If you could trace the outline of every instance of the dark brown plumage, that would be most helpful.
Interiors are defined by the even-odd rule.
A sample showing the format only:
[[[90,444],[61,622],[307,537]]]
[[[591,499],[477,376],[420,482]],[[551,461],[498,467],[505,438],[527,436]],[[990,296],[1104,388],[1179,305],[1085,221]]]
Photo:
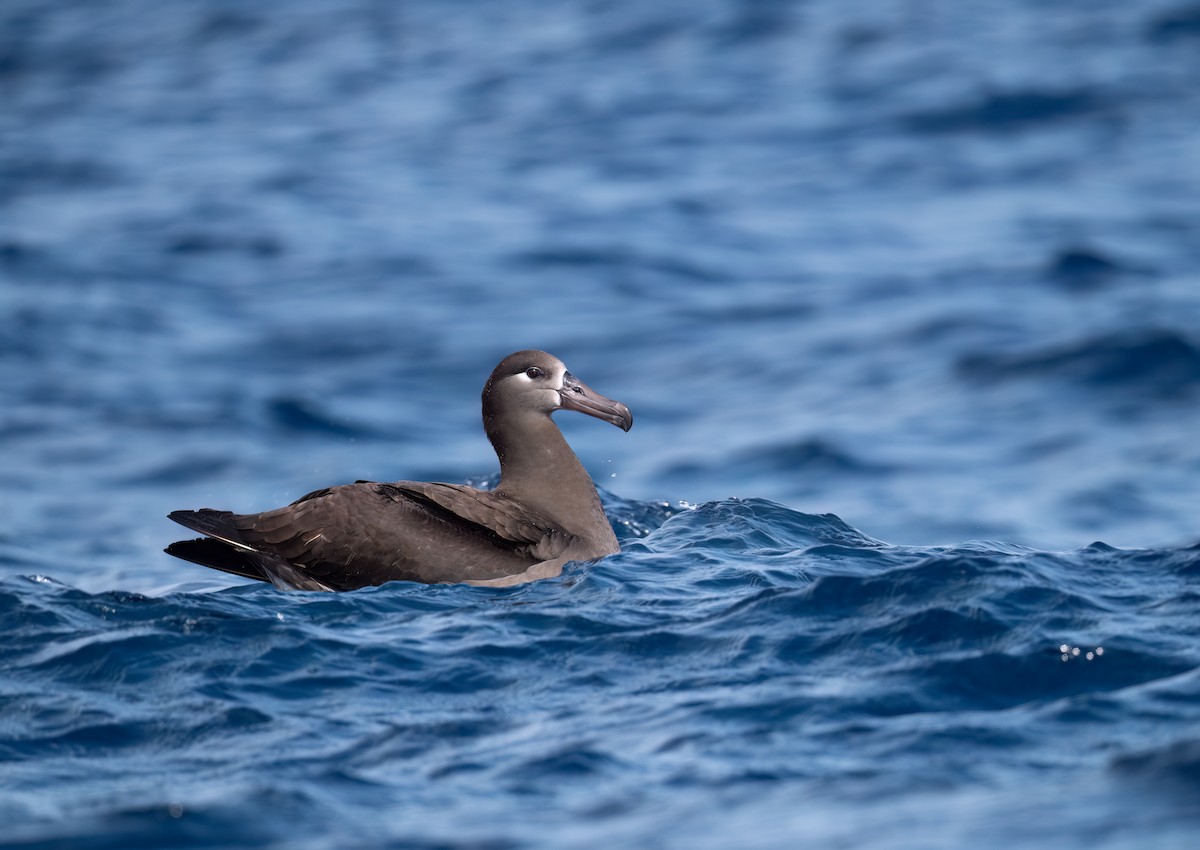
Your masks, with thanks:
[[[571,375],[561,361],[544,351],[526,350],[507,356],[490,375],[482,394],[484,427],[501,463],[501,482],[493,492],[460,485],[403,481],[386,483],[364,481],[315,491],[285,507],[251,515],[208,509],[172,512],[168,517],[206,537],[174,543],[165,551],[186,560],[281,587],[316,590],[348,590],[399,579],[429,583],[460,582],[503,586],[557,574],[568,560],[594,559],[620,550],[594,485],[550,416],[558,408],[578,410],[629,430],[633,422],[628,407],[599,395]]]

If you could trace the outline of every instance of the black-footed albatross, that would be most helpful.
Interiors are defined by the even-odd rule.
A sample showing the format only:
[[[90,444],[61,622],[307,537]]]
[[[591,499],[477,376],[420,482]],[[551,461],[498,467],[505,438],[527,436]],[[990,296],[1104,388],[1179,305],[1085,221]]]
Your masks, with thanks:
[[[593,482],[550,417],[557,409],[578,410],[629,431],[633,419],[626,405],[601,396],[573,376],[559,359],[543,351],[525,350],[506,356],[491,374],[482,392],[483,427],[500,460],[501,482],[492,492],[455,484],[402,481],[386,483],[364,481],[317,490],[282,508],[248,515],[210,509],[172,512],[169,518],[207,537],[172,543],[165,552],[196,563],[288,589],[342,591],[398,580],[502,586],[557,575],[567,561],[593,559],[620,551],[618,541],[605,514]]]

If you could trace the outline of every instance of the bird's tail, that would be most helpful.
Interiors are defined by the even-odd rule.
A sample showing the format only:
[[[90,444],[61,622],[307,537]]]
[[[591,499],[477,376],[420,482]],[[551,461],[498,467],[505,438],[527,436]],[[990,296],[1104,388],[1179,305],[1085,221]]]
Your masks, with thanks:
[[[260,566],[255,553],[249,553],[228,545],[220,540],[209,538],[199,538],[190,540],[183,540],[172,543],[164,551],[168,554],[198,564],[247,578],[263,581],[270,581]]]
[[[207,537],[174,542],[164,550],[168,554],[198,564],[247,578],[268,582],[281,589],[332,590],[330,586],[306,574],[275,554],[258,550],[245,541],[233,520],[233,512],[205,508],[196,511],[180,510],[168,514],[168,518]]]

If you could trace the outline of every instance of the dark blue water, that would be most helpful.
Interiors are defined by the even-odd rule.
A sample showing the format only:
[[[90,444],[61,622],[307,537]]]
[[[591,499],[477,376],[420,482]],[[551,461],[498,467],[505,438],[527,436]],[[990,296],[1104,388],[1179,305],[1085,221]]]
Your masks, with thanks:
[[[1200,6],[1186,2],[528,2],[303,0],[289,4],[5,1],[0,8],[0,845],[36,847],[775,848],[1193,848],[1200,835]],[[597,390],[629,404],[638,423],[630,433],[567,414],[559,422],[602,488],[625,551],[552,579],[506,590],[397,584],[342,595],[282,593],[167,558],[168,510],[204,506],[257,511],[354,478],[484,481],[496,466],[479,424],[479,388],[498,359],[524,346],[550,349]]]

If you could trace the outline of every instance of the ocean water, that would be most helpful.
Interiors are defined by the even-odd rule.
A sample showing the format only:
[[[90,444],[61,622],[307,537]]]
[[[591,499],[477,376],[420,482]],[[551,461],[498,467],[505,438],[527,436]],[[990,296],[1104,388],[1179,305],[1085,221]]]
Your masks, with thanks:
[[[1200,5],[1158,2],[559,2],[304,0],[262,8],[231,2],[6,0],[0,7],[0,843],[3,847],[592,848],[1193,848],[1200,834]],[[630,434],[569,413],[558,421],[602,489],[624,551],[551,579],[505,590],[397,583],[347,594],[284,593],[172,559],[160,550],[181,533],[165,513],[204,505],[252,512],[355,478],[491,482],[496,463],[479,424],[479,389],[497,360],[520,347],[544,347],[636,416]]]

